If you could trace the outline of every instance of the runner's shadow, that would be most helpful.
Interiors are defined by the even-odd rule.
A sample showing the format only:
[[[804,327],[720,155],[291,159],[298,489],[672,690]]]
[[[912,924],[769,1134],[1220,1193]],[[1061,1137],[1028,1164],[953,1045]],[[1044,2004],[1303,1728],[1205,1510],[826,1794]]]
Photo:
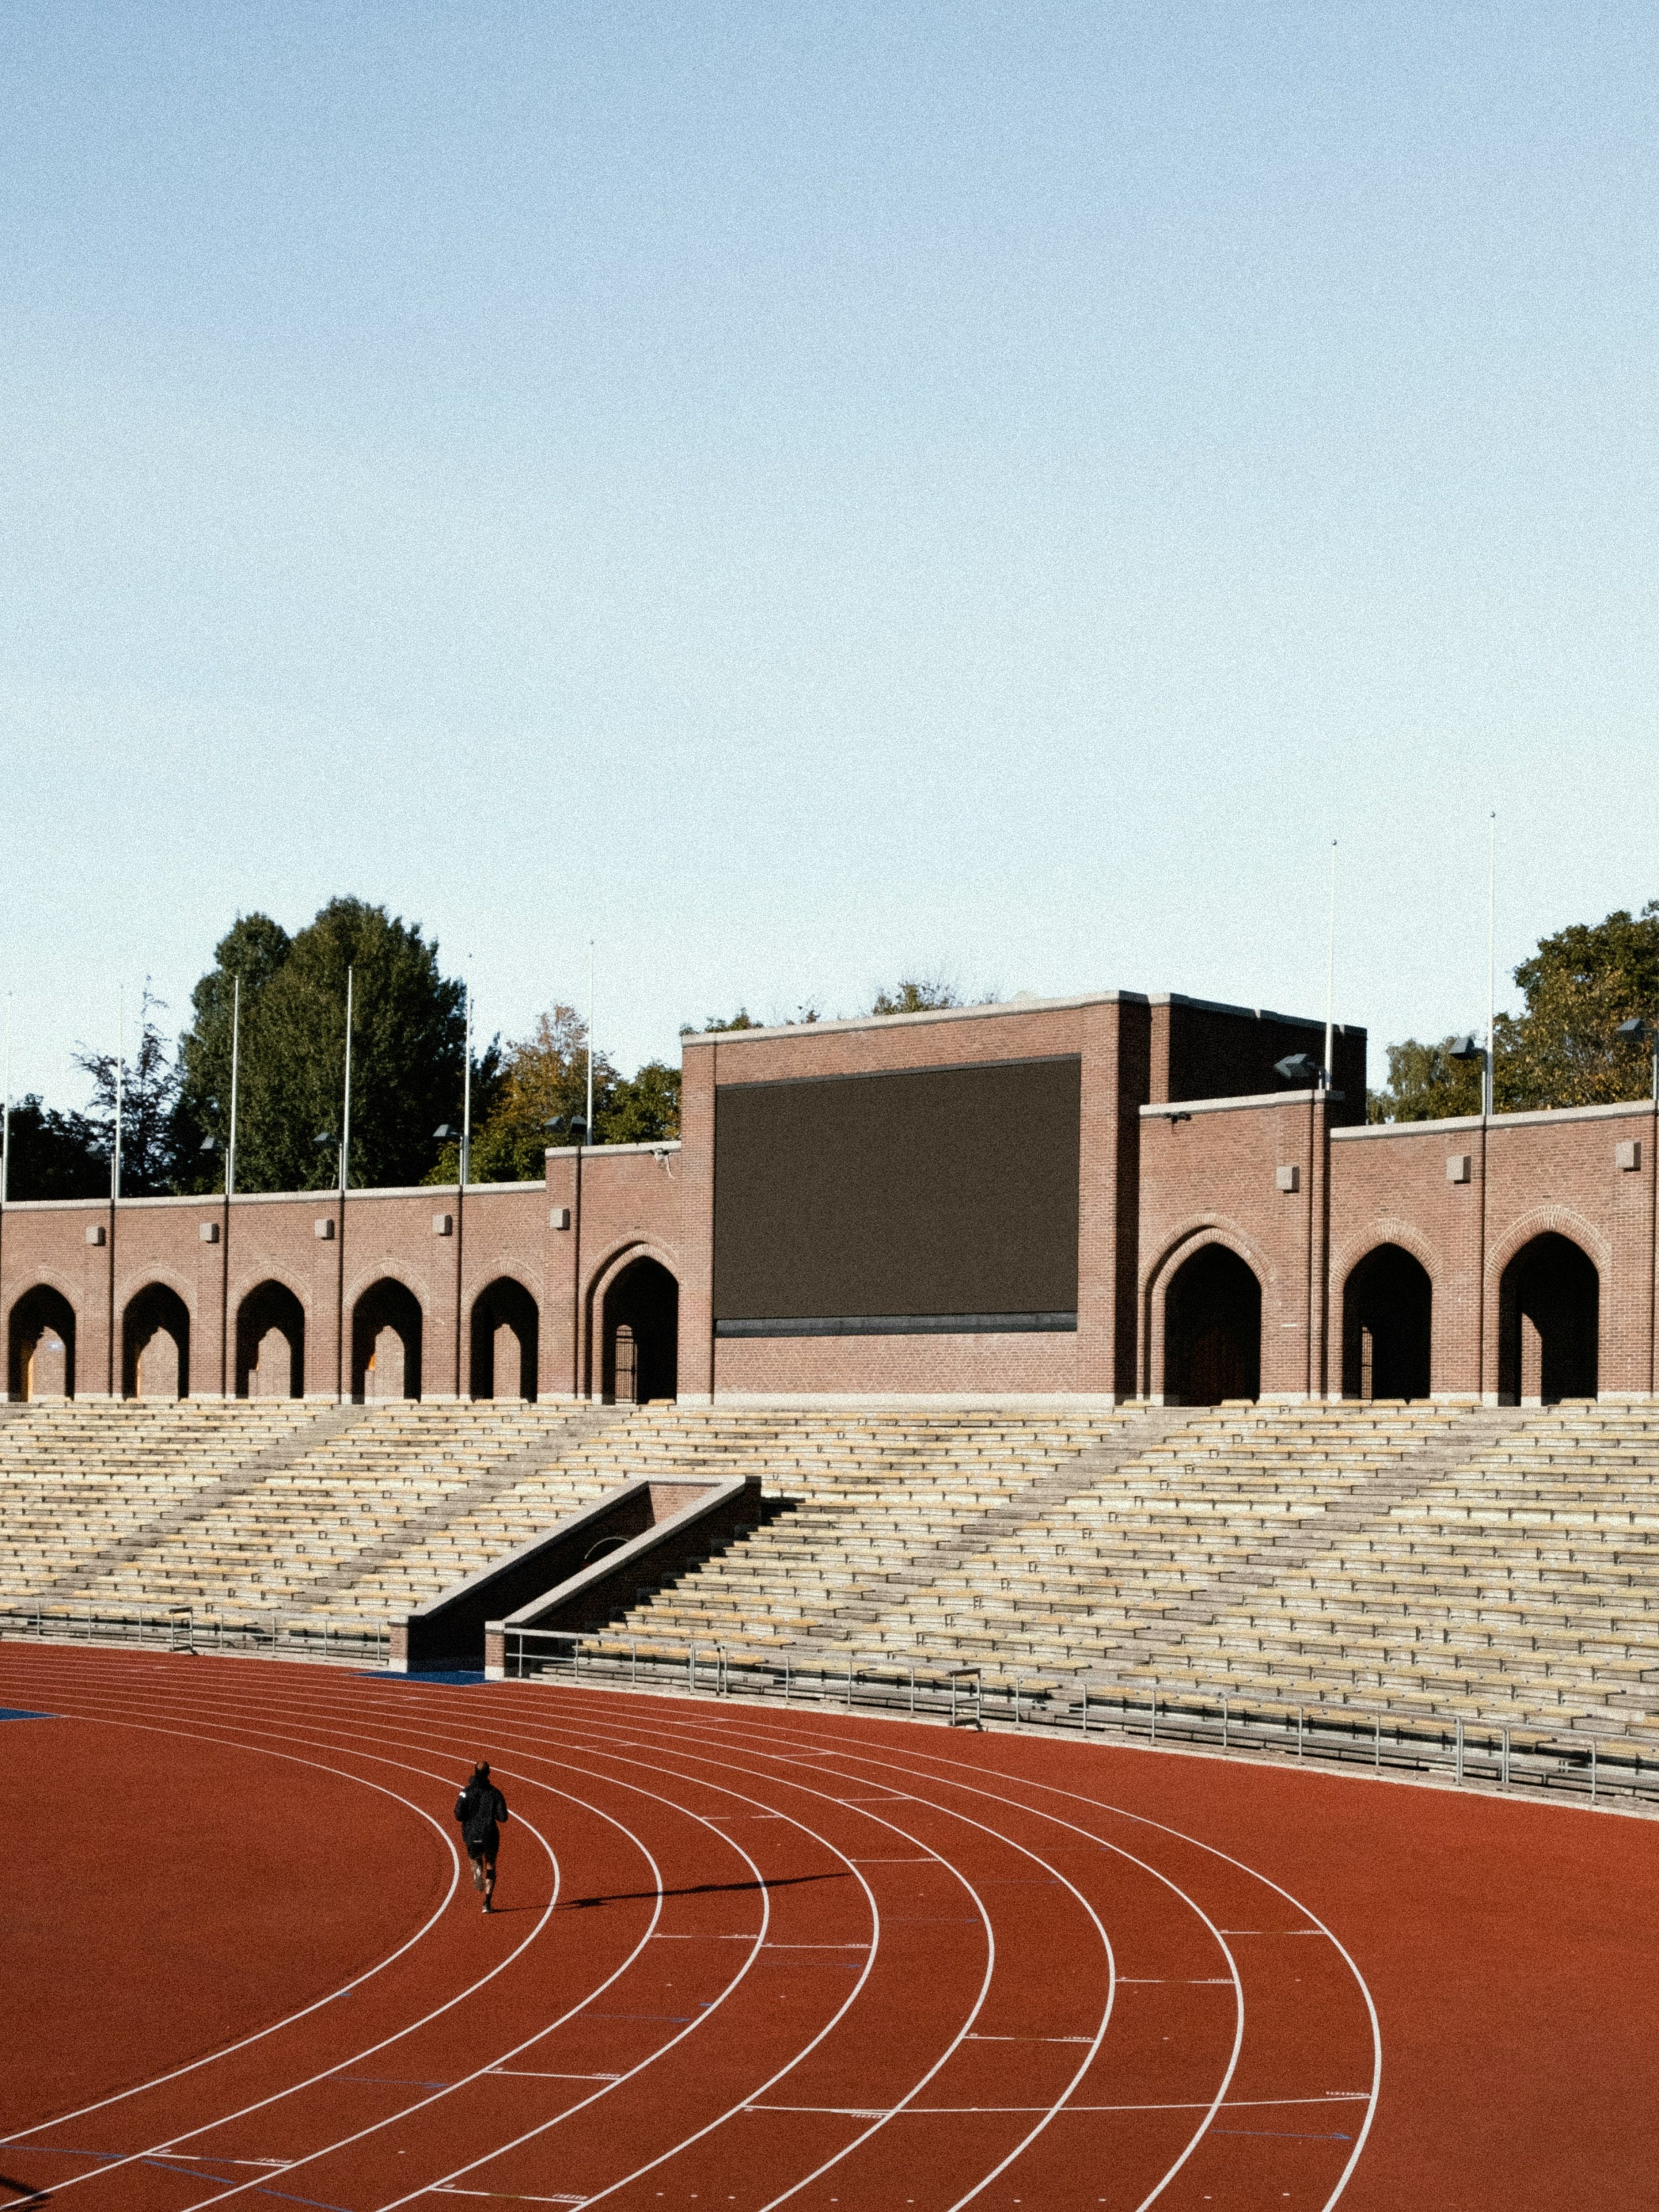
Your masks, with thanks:
[[[834,1870],[825,1873],[755,1881],[695,1885],[676,1889],[621,1893],[572,1899],[555,1910],[571,1911],[592,1908],[616,1902],[634,1901],[654,1901],[659,1894],[665,1898],[763,1890],[850,1878],[846,1870]]]

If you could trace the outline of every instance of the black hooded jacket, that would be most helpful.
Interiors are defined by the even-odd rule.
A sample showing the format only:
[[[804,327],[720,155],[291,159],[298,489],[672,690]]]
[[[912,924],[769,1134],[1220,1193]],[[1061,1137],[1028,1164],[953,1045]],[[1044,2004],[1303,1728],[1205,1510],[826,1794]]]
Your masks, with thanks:
[[[510,1815],[504,1797],[489,1779],[473,1776],[458,1796],[454,1816],[462,1825],[465,1844],[470,1856],[493,1854],[499,1842],[498,1824],[507,1822]]]

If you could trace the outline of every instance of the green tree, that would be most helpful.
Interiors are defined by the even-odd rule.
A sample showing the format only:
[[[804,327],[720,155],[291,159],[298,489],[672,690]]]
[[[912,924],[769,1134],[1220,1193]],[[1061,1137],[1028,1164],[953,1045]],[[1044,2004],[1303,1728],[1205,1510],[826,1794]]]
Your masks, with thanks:
[[[141,997],[139,1033],[132,1049],[124,1055],[77,1052],[75,1063],[93,1079],[94,1092],[88,1115],[70,1117],[90,1132],[106,1168],[114,1141],[118,1091],[121,1156],[120,1194],[125,1197],[163,1195],[175,1188],[178,1154],[177,1106],[180,1076],[153,1015],[166,1009],[165,1003],[152,996],[147,980]]]
[[[237,1160],[239,1190],[328,1188],[336,1180],[343,1085],[347,971],[353,971],[350,1182],[356,1187],[411,1186],[426,1176],[440,1148],[435,1127],[461,1121],[465,1030],[462,983],[441,973],[436,945],[378,904],[337,897],[291,939],[266,915],[244,916],[216,949],[215,966],[191,994],[195,1021],[180,1044],[183,1074],[179,1117],[181,1130],[200,1128],[223,1144],[228,1137],[231,1010],[234,979],[242,979]],[[487,1053],[474,1073],[487,1110],[496,1066]]]
[[[560,1003],[540,1017],[528,1038],[509,1042],[501,1053],[492,1094],[481,1102],[476,1091],[470,1172],[473,1182],[539,1181],[544,1176],[544,1152],[550,1145],[570,1140],[565,1133],[574,1121],[586,1117],[586,1026],[573,1007]],[[603,1054],[594,1058],[595,1121],[601,1131],[619,1078]],[[459,1174],[459,1144],[446,1144],[426,1180],[454,1182]]]
[[[470,1169],[473,1182],[539,1181],[544,1173],[544,1152],[549,1146],[573,1141],[574,1125],[586,1119],[586,1027],[574,1008],[561,1003],[539,1017],[529,1037],[507,1043],[501,1056],[500,1078],[491,1110],[481,1121],[475,1118]],[[597,1145],[666,1140],[678,1133],[680,1077],[678,1069],[660,1061],[647,1061],[632,1079],[622,1076],[604,1054],[594,1054],[594,1128],[586,1140]],[[428,1180],[453,1182],[459,1171],[459,1145],[447,1146]]]
[[[29,1093],[13,1103],[10,1109],[7,1194],[11,1200],[107,1197],[110,1188],[110,1169],[106,1133],[101,1125],[80,1114],[46,1108],[39,1094]]]
[[[645,1143],[678,1139],[680,1126],[681,1071],[668,1062],[653,1060],[642,1064],[633,1078],[619,1079],[611,1093],[604,1115],[597,1115],[604,1143]]]
[[[1649,1047],[1616,1036],[1619,1024],[1637,1016],[1659,1020],[1659,900],[1654,900],[1637,916],[1619,909],[1596,925],[1574,925],[1541,940],[1535,952],[1514,970],[1526,1000],[1526,1012],[1507,1048],[1501,1034],[1496,1066],[1500,1107],[1565,1107],[1619,1102],[1647,1096],[1650,1079]]]
[[[963,1002],[954,984],[943,977],[902,979],[890,991],[884,988],[878,989],[869,1012],[874,1016],[884,1017],[960,1006]]]
[[[1650,1083],[1650,1046],[1617,1036],[1619,1024],[1637,1016],[1659,1021],[1659,899],[1635,915],[1620,909],[1595,925],[1573,925],[1546,939],[1513,972],[1526,1002],[1521,1015],[1499,1014],[1495,1022],[1494,1094],[1498,1112],[1550,1109],[1642,1098]],[[1450,1038],[1436,1046],[1410,1039],[1389,1049],[1389,1082],[1368,1101],[1371,1121],[1417,1121],[1480,1111],[1482,1063],[1452,1060]]]

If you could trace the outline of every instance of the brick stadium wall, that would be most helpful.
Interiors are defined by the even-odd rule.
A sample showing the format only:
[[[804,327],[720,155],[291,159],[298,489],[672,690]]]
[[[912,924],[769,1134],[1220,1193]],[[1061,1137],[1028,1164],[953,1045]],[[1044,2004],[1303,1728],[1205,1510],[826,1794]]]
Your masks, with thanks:
[[[958,1395],[1112,1394],[1117,1362],[1119,1244],[1127,1220],[1119,1201],[1121,1094],[1124,1079],[1145,1081],[1145,1050],[1136,1055],[1132,1040],[1144,1034],[1146,1002],[1128,994],[1022,1008],[975,1010],[684,1038],[682,1136],[689,1204],[695,1206],[693,1281],[682,1288],[680,1365],[683,1394],[691,1394],[693,1374],[708,1377],[702,1389],[720,1396],[940,1395]],[[1078,1330],[1074,1333],[714,1340],[712,1295],[714,1196],[714,1139],[717,1093],[721,1085],[951,1066],[1063,1055],[1082,1059]],[[1119,1041],[1126,1013],[1133,1045],[1126,1060]]]
[[[1646,1105],[1369,1129],[1341,1120],[1363,1095],[1364,1032],[1339,1030],[1334,1056],[1349,1101],[1282,1091],[1219,1098],[1205,1091],[1285,1048],[1322,1050],[1319,1025],[1190,1000],[1109,995],[685,1040],[682,1144],[549,1152],[544,1184],[351,1193],[343,1212],[335,1192],[240,1198],[13,1204],[0,1212],[0,1339],[9,1351],[16,1301],[41,1285],[58,1291],[76,1314],[77,1395],[121,1389],[123,1324],[132,1299],[158,1282],[175,1291],[190,1314],[192,1393],[235,1389],[235,1316],[250,1293],[272,1280],[291,1290],[306,1316],[305,1389],[320,1399],[350,1388],[351,1318],[357,1301],[385,1277],[404,1284],[422,1310],[422,1391],[439,1399],[470,1390],[471,1312],[493,1282],[510,1278],[537,1302],[538,1393],[552,1400],[598,1393],[607,1297],[635,1259],[656,1259],[680,1285],[678,1372],[681,1396],[1163,1395],[1165,1296],[1177,1267],[1207,1242],[1226,1243],[1253,1268],[1263,1290],[1261,1389],[1273,1396],[1334,1395],[1342,1387],[1343,1294],[1355,1266],[1380,1243],[1397,1243],[1419,1258],[1433,1281],[1431,1382],[1437,1395],[1496,1397],[1503,1271],[1533,1236],[1559,1231],[1588,1254],[1600,1278],[1599,1386],[1608,1395],[1654,1390],[1656,1117]],[[1078,1328],[1073,1332],[715,1339],[713,1319],[715,1110],[720,1085],[1063,1055],[1081,1061]],[[1468,1181],[1448,1180],[1446,1160],[1468,1155]],[[1619,1147],[1635,1144],[1638,1164],[1620,1166]]]
[[[1143,1350],[1139,1386],[1143,1395],[1164,1396],[1164,1304],[1170,1282],[1179,1267],[1207,1243],[1223,1243],[1246,1261],[1261,1285],[1261,1389],[1264,1396],[1300,1397],[1323,1390],[1322,1374],[1312,1354],[1320,1335],[1314,1291],[1322,1281],[1324,1102],[1310,1092],[1212,1104],[1195,1100],[1188,1109],[1149,1107],[1141,1112],[1140,1313]],[[1280,1167],[1295,1170],[1297,1188],[1288,1191],[1278,1187]]]
[[[98,1398],[121,1393],[123,1330],[128,1305],[151,1285],[163,1284],[180,1297],[190,1316],[189,1379],[191,1395],[234,1394],[236,1316],[247,1296],[272,1280],[293,1291],[305,1316],[304,1378],[307,1396],[331,1399],[351,1388],[351,1318],[359,1300],[387,1278],[408,1289],[422,1308],[422,1395],[443,1400],[471,1390],[471,1319],[477,1298],[503,1276],[520,1285],[537,1304],[538,1395],[550,1400],[586,1395],[595,1385],[593,1343],[607,1287],[631,1259],[647,1254],[681,1273],[678,1148],[618,1146],[584,1153],[579,1171],[574,1151],[549,1153],[546,1183],[350,1193],[343,1208],[336,1191],[214,1198],[9,1204],[0,1218],[0,1340],[9,1352],[15,1306],[39,1285],[58,1291],[76,1314],[76,1395]],[[551,1225],[562,1209],[570,1226]]]
[[[1354,1264],[1378,1243],[1394,1242],[1415,1253],[1433,1279],[1433,1386],[1437,1393],[1497,1398],[1500,1292],[1504,1269],[1531,1238],[1551,1231],[1565,1236],[1589,1255],[1600,1277],[1599,1385],[1604,1395],[1646,1395],[1654,1390],[1655,1119],[1651,1106],[1633,1104],[1547,1114],[1522,1114],[1358,1131],[1336,1138],[1332,1151],[1332,1372],[1340,1381],[1341,1290]],[[1468,1182],[1449,1181],[1447,1163],[1468,1157]],[[1619,1148],[1634,1144],[1636,1166],[1620,1167]]]

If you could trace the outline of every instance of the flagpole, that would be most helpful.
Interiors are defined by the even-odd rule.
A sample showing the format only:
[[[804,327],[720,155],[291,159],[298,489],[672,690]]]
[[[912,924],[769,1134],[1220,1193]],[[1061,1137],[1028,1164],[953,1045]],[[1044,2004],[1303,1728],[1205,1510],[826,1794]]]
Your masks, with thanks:
[[[340,1152],[339,1186],[343,1197],[349,1186],[350,1127],[352,1045],[355,964],[348,966],[348,984],[346,1013],[343,1117],[343,1132]]]
[[[118,1050],[116,1073],[114,1121],[112,1159],[112,1202],[118,1202],[120,1187],[125,1048],[125,1011],[124,989],[118,985]]]
[[[0,1207],[9,1201],[9,1115],[11,1099],[11,1036],[13,994],[8,991],[6,1001],[3,1079],[4,1085],[3,1120],[0,1121]]]
[[[225,1195],[228,1200],[234,1196],[237,1134],[240,1030],[240,976],[234,980],[232,1057],[228,1139],[226,1159]]]
[[[1495,1011],[1498,1002],[1498,807],[1494,807],[1486,826],[1486,1080],[1480,1109],[1486,1115],[1493,1115],[1498,1109],[1498,1016]]]
[[[586,1044],[586,1142],[590,1146],[595,1142],[594,1117],[593,1026],[594,1021],[594,940],[590,938],[588,1013]]]
[[[1336,935],[1336,889],[1337,841],[1334,839],[1331,844],[1328,952],[1327,1006],[1325,1027],[1324,1083],[1328,1090],[1333,1086],[1334,1001],[1335,940]]]
[[[470,1154],[471,1113],[471,1068],[472,1031],[472,1013],[471,988],[471,970],[470,966],[465,981],[465,1042],[463,1125],[459,1164],[459,1184],[463,1192],[468,1181]]]

